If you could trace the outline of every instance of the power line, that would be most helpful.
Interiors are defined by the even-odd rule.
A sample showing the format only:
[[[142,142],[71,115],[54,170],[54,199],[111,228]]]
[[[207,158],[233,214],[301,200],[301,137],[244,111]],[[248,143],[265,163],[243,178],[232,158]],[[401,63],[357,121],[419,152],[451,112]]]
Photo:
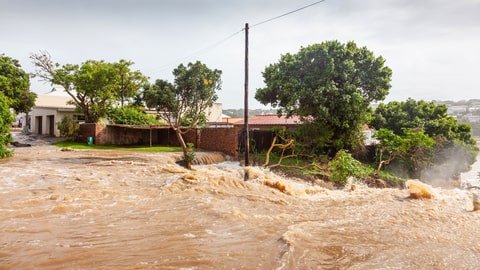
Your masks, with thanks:
[[[245,28],[242,28],[242,29],[233,33],[218,41],[187,56],[186,56],[178,61],[182,62],[188,60],[214,48],[231,39],[243,31],[245,31]],[[327,0],[320,0],[313,3],[285,13],[280,15],[260,22],[253,25],[249,27],[250,29],[257,26],[273,21],[286,16],[297,12],[310,7],[326,1]],[[173,65],[175,65],[175,63],[171,63],[167,65],[166,65],[162,68],[159,70],[164,70],[171,67]]]
[[[325,1],[327,0],[320,0],[308,5],[302,7],[288,12],[278,16],[263,21],[252,25],[252,26],[249,27],[252,28],[266,23],[283,17],[299,11],[310,7],[312,6],[320,3]]]
[[[179,60],[179,62],[181,62],[191,59],[208,51],[214,48],[231,39],[237,35],[237,34],[241,33],[244,29],[240,29],[242,30],[237,31],[214,43],[195,52]],[[176,63],[171,63],[167,65],[160,69],[162,71],[168,68],[177,63],[177,65],[178,63],[178,61],[176,61]]]

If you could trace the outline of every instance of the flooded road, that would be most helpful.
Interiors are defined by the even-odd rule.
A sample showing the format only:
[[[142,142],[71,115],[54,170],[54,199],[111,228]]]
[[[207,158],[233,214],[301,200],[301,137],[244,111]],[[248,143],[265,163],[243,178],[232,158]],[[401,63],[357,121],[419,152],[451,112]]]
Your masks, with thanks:
[[[388,189],[375,189],[359,186],[354,191],[340,190],[329,190],[293,179],[283,178],[259,168],[249,168],[249,181],[243,181],[245,170],[229,163],[214,165],[197,165],[193,171],[186,170],[175,163],[181,154],[101,150],[62,151],[50,144],[15,149],[14,157],[0,161],[0,269],[476,269],[480,268],[480,211],[472,211],[472,195],[476,190],[434,189],[435,198],[427,200],[408,199],[408,190]]]

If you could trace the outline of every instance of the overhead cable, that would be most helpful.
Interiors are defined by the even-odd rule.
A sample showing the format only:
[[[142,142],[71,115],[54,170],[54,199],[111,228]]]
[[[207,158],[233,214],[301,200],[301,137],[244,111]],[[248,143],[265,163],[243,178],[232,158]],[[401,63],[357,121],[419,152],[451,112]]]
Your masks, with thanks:
[[[302,7],[288,12],[278,16],[274,17],[270,19],[265,20],[261,22],[251,25],[250,28],[261,25],[266,23],[283,17],[299,11],[310,7],[325,1],[327,0],[320,0],[308,5]]]

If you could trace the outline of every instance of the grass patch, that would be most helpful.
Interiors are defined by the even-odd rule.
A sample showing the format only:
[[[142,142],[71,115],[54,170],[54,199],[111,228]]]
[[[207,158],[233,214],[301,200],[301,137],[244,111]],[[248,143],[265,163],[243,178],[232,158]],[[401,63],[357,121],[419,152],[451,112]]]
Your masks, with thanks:
[[[181,147],[164,146],[160,146],[144,147],[146,146],[138,147],[134,146],[130,147],[122,147],[110,145],[99,145],[91,144],[93,145],[88,145],[84,143],[68,141],[63,141],[52,144],[58,147],[65,148],[80,149],[84,149],[88,150],[89,149],[112,150],[138,151],[151,152],[183,152]]]

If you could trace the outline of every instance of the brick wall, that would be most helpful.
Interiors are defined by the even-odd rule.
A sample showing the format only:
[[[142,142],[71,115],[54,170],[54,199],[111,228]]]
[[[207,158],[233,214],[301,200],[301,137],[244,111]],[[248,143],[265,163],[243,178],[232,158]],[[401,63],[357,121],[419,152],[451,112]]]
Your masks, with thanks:
[[[151,139],[153,145],[164,144],[179,146],[179,142],[173,129],[169,129],[165,128],[159,129],[140,128],[117,125],[83,124],[80,127],[80,135],[77,141],[87,143],[90,136],[94,137],[94,144],[101,145],[149,145]],[[183,136],[186,143],[192,143],[199,148],[210,151],[219,151],[234,157],[238,157],[238,128],[203,128],[201,129],[192,129],[186,132]]]
[[[77,141],[80,142],[87,143],[88,141],[88,137],[96,137],[96,133],[97,124],[85,123],[83,124],[81,124],[79,130],[79,136],[77,137]]]
[[[183,135],[183,137],[186,143],[193,143],[197,147],[205,150],[214,151],[219,151],[234,157],[238,157],[238,128],[202,128],[200,129],[192,129]],[[178,146],[178,142],[175,136],[175,140]]]
[[[230,156],[238,157],[238,151],[237,153],[238,143],[238,128],[206,128],[201,130],[200,143],[200,148],[215,151],[221,151]]]

